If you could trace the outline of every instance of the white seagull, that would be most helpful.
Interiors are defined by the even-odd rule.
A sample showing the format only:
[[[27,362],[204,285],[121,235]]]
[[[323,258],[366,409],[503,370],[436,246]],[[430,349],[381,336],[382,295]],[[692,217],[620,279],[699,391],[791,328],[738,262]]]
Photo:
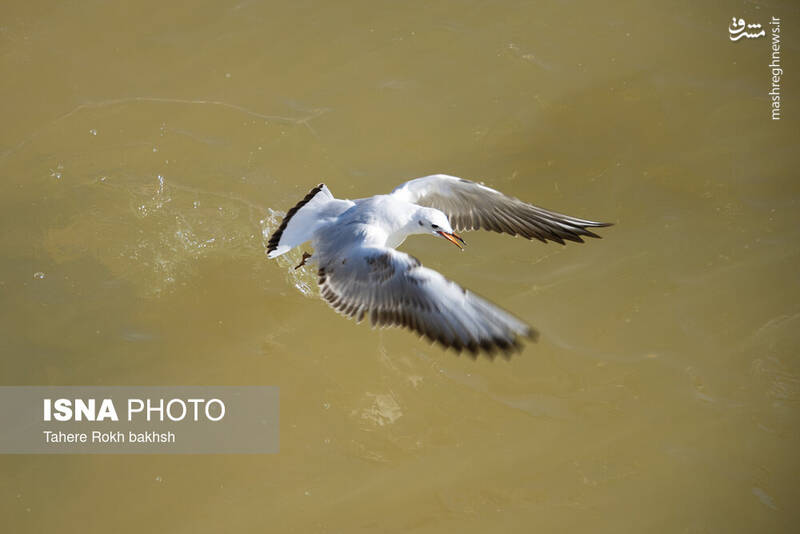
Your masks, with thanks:
[[[443,238],[461,248],[465,241],[453,231],[484,229],[563,244],[567,241],[583,242],[582,236],[599,237],[586,228],[607,226],[611,224],[585,220],[546,210],[505,195],[481,184],[448,175],[438,174],[407,181],[388,194],[353,200],[336,199],[324,184],[318,185],[288,212],[268,242],[268,258],[275,258],[308,241],[314,248],[313,255],[304,252],[299,268],[309,260],[318,264],[320,295],[339,313],[359,321],[368,315],[373,327],[403,326],[458,352],[465,349],[475,357],[481,350],[491,357],[499,348],[505,355],[522,348],[518,337],[536,338],[536,331],[507,312],[422,265],[419,260],[395,249],[411,234],[428,234]]]

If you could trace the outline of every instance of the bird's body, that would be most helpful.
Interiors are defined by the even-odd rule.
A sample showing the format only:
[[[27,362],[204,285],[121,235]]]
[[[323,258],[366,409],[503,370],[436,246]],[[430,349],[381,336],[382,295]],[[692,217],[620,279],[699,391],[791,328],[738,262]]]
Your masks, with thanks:
[[[464,242],[453,230],[487,229],[546,241],[582,241],[581,236],[598,237],[586,228],[608,225],[571,217],[542,209],[504,195],[483,185],[447,175],[432,175],[407,182],[388,194],[353,200],[335,199],[324,183],[317,186],[288,213],[269,241],[268,256],[277,257],[310,240],[315,252],[309,258],[318,265],[321,296],[337,311],[359,321],[368,315],[374,326],[404,326],[457,351],[465,349],[476,355],[480,349],[491,355],[498,348],[507,353],[520,346],[517,337],[535,337],[535,332],[520,320],[420,264],[417,259],[396,250],[410,234],[436,234],[461,247]]]

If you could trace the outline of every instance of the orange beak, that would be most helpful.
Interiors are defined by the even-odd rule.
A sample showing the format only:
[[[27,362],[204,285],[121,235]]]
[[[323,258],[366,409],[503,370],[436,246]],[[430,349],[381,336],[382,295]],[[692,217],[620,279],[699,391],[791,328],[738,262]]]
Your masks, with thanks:
[[[450,233],[439,231],[437,233],[452,243],[457,246],[462,250],[464,249],[462,245],[466,245],[464,241],[461,237],[454,233]]]

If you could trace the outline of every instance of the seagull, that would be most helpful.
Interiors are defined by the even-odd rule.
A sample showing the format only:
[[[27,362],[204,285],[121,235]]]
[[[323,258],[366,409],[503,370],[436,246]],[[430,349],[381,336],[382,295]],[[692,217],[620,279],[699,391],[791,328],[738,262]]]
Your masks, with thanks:
[[[611,225],[559,214],[518,200],[479,183],[443,174],[436,174],[411,180],[395,188],[391,193],[353,200],[336,199],[324,183],[315,187],[287,213],[268,241],[268,258],[276,258],[309,241],[315,253],[304,252],[298,268],[308,263],[317,266],[320,295],[336,312],[360,322],[367,316],[373,327],[404,327],[459,353],[465,350],[474,358],[481,352],[492,358],[500,350],[506,357],[522,348],[520,338],[537,339],[536,331],[519,319],[483,298],[461,287],[434,270],[424,267],[419,260],[395,249],[409,236],[417,234],[430,235],[446,240],[463,250],[465,242],[456,232],[483,229],[546,242],[583,242],[582,237],[600,238],[589,229]]]

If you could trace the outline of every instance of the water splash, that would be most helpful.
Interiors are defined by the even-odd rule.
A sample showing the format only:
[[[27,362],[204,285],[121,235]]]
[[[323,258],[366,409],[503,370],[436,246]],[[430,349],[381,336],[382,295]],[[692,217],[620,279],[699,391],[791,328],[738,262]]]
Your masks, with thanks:
[[[86,186],[102,188],[103,202],[98,208],[78,213],[67,225],[49,230],[44,244],[55,261],[70,261],[90,253],[116,277],[130,281],[145,297],[157,297],[170,292],[177,286],[187,285],[198,272],[199,260],[212,256],[259,258],[264,249],[254,229],[258,227],[257,218],[264,208],[232,195],[183,186],[163,175],[157,175],[155,180],[125,182],[120,178],[111,176],[104,183],[94,182]]]
[[[295,268],[302,260],[302,255],[303,249],[298,247],[273,260],[286,272],[286,279],[287,283],[293,286],[302,294],[307,297],[312,298],[317,297],[316,280],[316,269],[311,265],[307,265],[295,270]],[[267,248],[269,239],[272,234],[279,226],[285,214],[282,212],[269,209],[266,217],[260,221],[262,240],[265,256],[267,253]]]

